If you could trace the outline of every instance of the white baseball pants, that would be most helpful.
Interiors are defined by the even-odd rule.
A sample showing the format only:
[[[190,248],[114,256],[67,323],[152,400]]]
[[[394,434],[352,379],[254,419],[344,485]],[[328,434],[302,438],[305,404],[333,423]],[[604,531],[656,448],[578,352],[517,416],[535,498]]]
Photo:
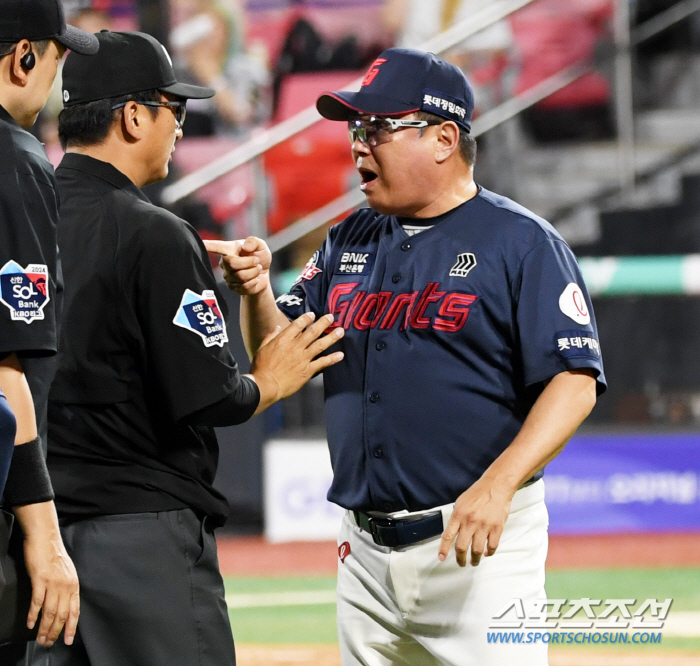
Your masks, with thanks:
[[[456,563],[453,546],[450,556],[442,564],[438,559],[439,537],[401,548],[380,547],[345,514],[337,545],[350,544],[343,549],[344,563],[339,560],[337,586],[337,617],[342,666],[547,666],[547,644],[513,644],[488,643],[487,632],[501,632],[505,630],[488,628],[493,617],[513,598],[521,598],[526,611],[538,599],[544,599],[545,565],[548,542],[548,516],[544,501],[544,484],[541,480],[516,492],[497,553],[491,557],[483,557],[479,566],[460,568]],[[452,508],[443,508],[443,523],[447,524]]]

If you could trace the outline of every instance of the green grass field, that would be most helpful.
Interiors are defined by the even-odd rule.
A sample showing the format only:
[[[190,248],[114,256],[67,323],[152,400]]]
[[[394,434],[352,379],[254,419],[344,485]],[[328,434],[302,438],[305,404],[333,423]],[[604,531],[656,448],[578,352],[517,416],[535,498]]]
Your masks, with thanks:
[[[335,609],[331,594],[335,587],[335,576],[324,577],[266,578],[225,578],[227,596],[248,606],[229,610],[236,643],[279,644],[336,644]],[[650,598],[661,599],[674,598],[670,616],[675,611],[700,611],[700,568],[680,568],[658,569],[628,568],[616,570],[558,570],[547,573],[547,593],[550,598],[633,598],[639,601]],[[700,638],[663,637],[661,644],[638,646],[639,650],[675,649],[700,650]],[[310,599],[320,599],[322,603],[303,605],[289,605],[291,592],[310,593]],[[635,649],[634,645],[628,644],[615,649]]]

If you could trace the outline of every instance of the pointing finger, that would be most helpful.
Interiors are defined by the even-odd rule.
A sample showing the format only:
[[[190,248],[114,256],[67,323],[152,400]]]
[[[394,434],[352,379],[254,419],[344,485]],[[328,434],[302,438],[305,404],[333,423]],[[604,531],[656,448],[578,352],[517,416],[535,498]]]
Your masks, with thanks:
[[[241,241],[232,241],[210,240],[203,240],[204,245],[208,252],[219,254],[226,256],[237,255],[240,253]]]

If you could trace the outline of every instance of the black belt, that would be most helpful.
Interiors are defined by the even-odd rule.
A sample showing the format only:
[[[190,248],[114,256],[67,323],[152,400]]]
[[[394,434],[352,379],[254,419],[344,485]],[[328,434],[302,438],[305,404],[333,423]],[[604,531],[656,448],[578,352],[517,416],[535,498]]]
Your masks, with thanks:
[[[434,513],[419,517],[394,518],[386,517],[375,517],[363,512],[353,511],[357,526],[372,535],[375,544],[387,547],[396,547],[409,545],[440,535],[443,531],[443,518],[441,512]]]

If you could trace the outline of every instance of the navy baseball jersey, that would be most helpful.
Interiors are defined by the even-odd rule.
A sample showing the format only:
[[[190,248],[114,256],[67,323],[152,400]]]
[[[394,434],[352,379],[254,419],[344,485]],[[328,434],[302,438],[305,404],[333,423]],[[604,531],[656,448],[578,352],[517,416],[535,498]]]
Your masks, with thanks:
[[[312,310],[317,316],[333,312],[336,325],[347,329],[339,345],[346,359],[324,371],[328,437],[334,477],[327,499],[349,509],[389,511],[426,509],[455,501],[512,442],[547,380],[569,369],[590,368],[597,374],[598,393],[605,389],[601,352],[591,304],[574,254],[550,224],[512,201],[480,188],[476,197],[432,220],[419,220],[433,226],[412,237],[405,232],[401,219],[362,208],[331,229],[321,249],[314,255],[289,293],[278,297],[277,305],[290,319]]]

